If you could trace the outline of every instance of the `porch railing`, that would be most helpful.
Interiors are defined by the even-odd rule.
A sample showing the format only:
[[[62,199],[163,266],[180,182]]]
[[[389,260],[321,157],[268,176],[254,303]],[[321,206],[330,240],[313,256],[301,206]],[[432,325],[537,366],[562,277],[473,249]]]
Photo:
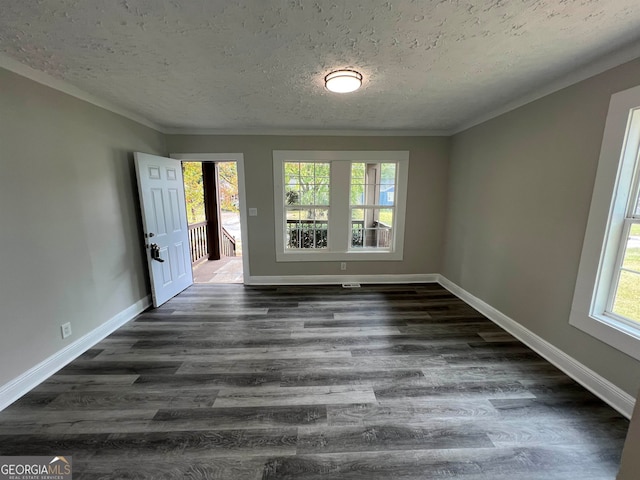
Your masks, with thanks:
[[[327,247],[327,231],[328,225],[327,221],[307,220],[287,220],[287,235],[286,239],[288,248],[323,248]],[[365,228],[364,221],[352,221],[352,230],[351,243],[352,247],[368,247],[387,248],[391,246],[392,232],[392,228],[389,226],[380,222],[373,222],[370,228]]]
[[[290,248],[323,248],[327,247],[327,229],[328,225],[327,221],[307,220],[287,220],[287,246]]]
[[[222,254],[225,256],[236,256],[236,241],[235,237],[230,234],[223,226],[222,228]]]
[[[352,247],[367,247],[388,248],[391,246],[392,232],[392,228],[386,224],[376,221],[375,220],[370,228],[364,228],[364,221],[354,222],[352,224]]]
[[[380,222],[375,222],[368,228],[364,228],[364,222],[353,222],[351,229],[351,247],[388,248],[391,246],[391,227]]]
[[[207,221],[188,225],[188,230],[190,246],[191,262],[194,263],[209,255],[207,236]]]
[[[191,262],[194,263],[203,258],[209,256],[207,228],[207,221],[188,225],[188,229],[190,248]],[[222,226],[222,255],[227,256],[236,256],[237,254],[236,239]]]

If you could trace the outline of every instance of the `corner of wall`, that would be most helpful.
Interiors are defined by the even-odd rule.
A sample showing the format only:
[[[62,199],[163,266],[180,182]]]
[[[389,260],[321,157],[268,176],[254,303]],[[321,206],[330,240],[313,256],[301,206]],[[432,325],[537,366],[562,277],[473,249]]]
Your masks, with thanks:
[[[634,397],[628,394],[621,389],[561,350],[521,325],[516,321],[470,293],[440,274],[438,282],[445,288],[468,304],[519,340],[548,361],[627,418],[631,418],[635,403]]]

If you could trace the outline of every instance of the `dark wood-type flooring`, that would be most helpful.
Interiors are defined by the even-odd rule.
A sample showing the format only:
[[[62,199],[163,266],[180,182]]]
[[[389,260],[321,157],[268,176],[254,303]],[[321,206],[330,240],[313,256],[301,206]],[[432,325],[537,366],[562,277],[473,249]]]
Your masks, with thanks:
[[[365,286],[351,290],[335,286],[265,287],[255,288],[238,285],[195,285],[162,307],[142,314],[0,414],[0,455],[72,455],[75,479],[263,479],[329,480],[333,479],[614,480],[628,424],[627,420],[508,334],[438,285]]]

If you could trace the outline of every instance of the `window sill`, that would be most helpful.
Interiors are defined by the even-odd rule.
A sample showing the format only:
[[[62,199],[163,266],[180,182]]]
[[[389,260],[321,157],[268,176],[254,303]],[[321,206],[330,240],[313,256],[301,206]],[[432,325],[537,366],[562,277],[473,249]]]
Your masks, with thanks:
[[[339,252],[333,251],[311,252],[281,252],[276,254],[276,262],[315,262],[338,261],[399,261],[403,260],[402,252],[391,252],[387,251],[379,252],[368,250],[370,251],[359,251]]]
[[[570,316],[569,323],[580,330],[600,340],[610,346],[617,349],[635,359],[640,361],[640,328],[635,328],[623,322],[604,314],[600,315],[593,315],[573,309]]]

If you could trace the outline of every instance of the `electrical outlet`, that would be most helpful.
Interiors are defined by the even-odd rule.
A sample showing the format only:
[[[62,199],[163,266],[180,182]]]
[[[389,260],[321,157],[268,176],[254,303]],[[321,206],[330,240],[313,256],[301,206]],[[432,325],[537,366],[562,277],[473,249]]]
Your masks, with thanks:
[[[340,266],[340,270],[343,271],[347,270],[347,263],[345,262],[341,262]]]
[[[69,322],[62,325],[61,324],[62,337],[63,339],[67,338],[72,335],[72,332],[71,325]]]

